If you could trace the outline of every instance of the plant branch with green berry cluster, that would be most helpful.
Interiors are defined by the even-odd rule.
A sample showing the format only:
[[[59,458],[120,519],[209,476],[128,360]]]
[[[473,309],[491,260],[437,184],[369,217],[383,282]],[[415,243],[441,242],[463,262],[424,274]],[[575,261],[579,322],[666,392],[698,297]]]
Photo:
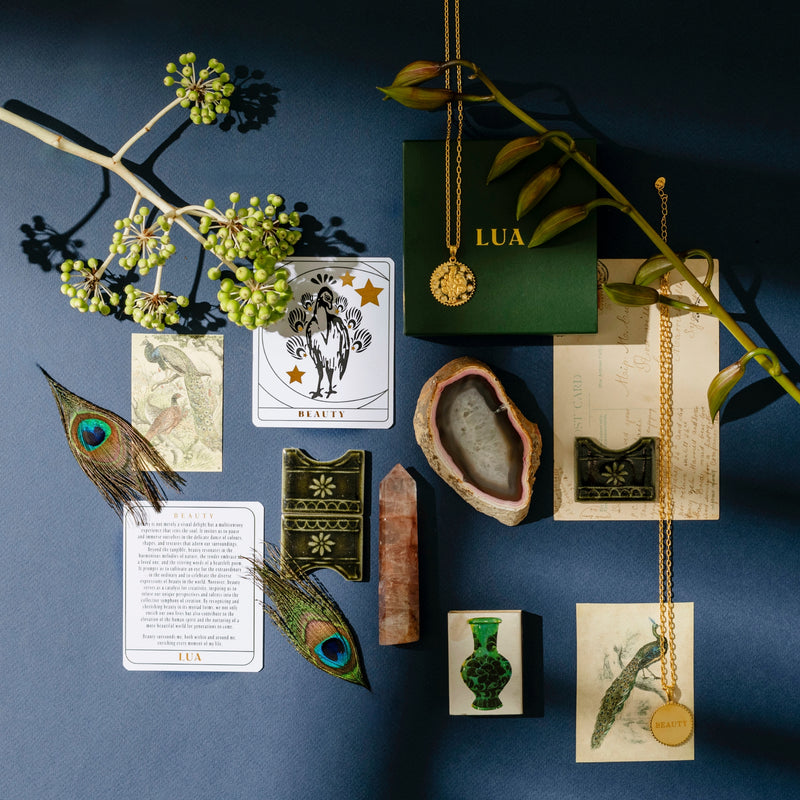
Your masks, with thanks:
[[[106,258],[68,259],[61,264],[61,291],[78,311],[108,314],[122,302],[124,312],[145,328],[159,330],[180,323],[180,309],[189,305],[188,297],[162,289],[165,265],[176,250],[171,234],[175,225],[216,256],[220,263],[207,271],[208,279],[221,282],[217,295],[221,308],[231,322],[253,330],[281,320],[292,295],[288,280],[288,270],[280,264],[294,253],[294,246],[301,237],[299,213],[285,211],[283,197],[270,192],[265,203],[256,195],[243,204],[237,191],[229,195],[230,206],[221,211],[210,198],[201,205],[176,206],[166,201],[123,163],[123,155],[172,110],[179,107],[188,110],[190,120],[197,125],[209,125],[230,111],[230,97],[236,89],[222,63],[212,57],[205,68],[196,69],[196,54],[188,52],[166,67],[165,86],[175,88],[176,97],[156,114],[111,156],[96,152],[4,108],[0,108],[0,119],[60,150],[98,165],[118,176],[135,191],[128,216],[116,222]],[[124,300],[108,287],[108,271],[115,259],[120,266],[143,277],[153,270],[155,277],[152,291],[145,291],[128,282],[124,287]]]
[[[746,350],[740,359],[722,370],[711,381],[707,392],[709,408],[712,419],[716,416],[730,392],[743,375],[747,364],[754,359],[796,402],[800,403],[800,390],[783,370],[774,352],[755,343],[723,307],[711,288],[715,260],[705,251],[698,249],[679,254],[674,251],[616,186],[579,151],[573,138],[565,132],[549,130],[507,98],[476,64],[467,60],[459,59],[445,62],[416,61],[403,68],[389,87],[378,87],[385,97],[415,109],[435,110],[455,101],[496,102],[531,129],[535,135],[516,139],[503,147],[497,155],[487,178],[488,182],[516,167],[528,156],[549,144],[561,151],[558,160],[533,175],[520,191],[517,206],[517,220],[531,211],[557,183],[566,162],[572,162],[585,171],[604,190],[605,195],[584,203],[556,210],[543,218],[533,233],[528,247],[539,246],[584,220],[599,206],[611,206],[631,219],[657,249],[657,254],[643,262],[631,284],[615,283],[602,285],[604,292],[615,303],[627,306],[663,305],[680,310],[715,316]],[[449,70],[462,68],[469,71],[468,79],[482,83],[489,95],[459,95],[445,88],[421,86]],[[659,291],[651,285],[673,271],[679,274],[698,296],[698,302],[692,303]],[[699,257],[707,262],[705,277],[699,279],[686,264],[689,259]]]

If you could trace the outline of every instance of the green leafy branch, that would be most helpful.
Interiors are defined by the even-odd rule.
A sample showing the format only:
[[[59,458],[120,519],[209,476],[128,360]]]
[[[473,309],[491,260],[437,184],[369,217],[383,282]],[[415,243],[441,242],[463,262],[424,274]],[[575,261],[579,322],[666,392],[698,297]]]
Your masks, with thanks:
[[[171,233],[176,226],[216,256],[219,263],[207,271],[208,278],[221,283],[216,297],[231,322],[253,330],[280,320],[292,295],[287,271],[280,263],[294,253],[294,246],[301,237],[299,213],[284,211],[282,197],[270,192],[264,202],[256,195],[243,204],[238,191],[229,194],[229,207],[219,210],[212,198],[199,205],[175,206],[163,198],[122,163],[124,154],[174,108],[184,108],[195,125],[209,125],[230,111],[230,97],[236,89],[222,63],[212,57],[205,68],[196,69],[196,54],[189,52],[166,66],[165,86],[174,88],[176,97],[156,114],[111,156],[96,152],[4,108],[0,108],[0,119],[57,149],[94,163],[117,175],[135,191],[128,217],[116,220],[106,258],[68,259],[61,264],[61,291],[78,311],[108,313],[122,302],[124,312],[145,328],[161,330],[180,321],[180,309],[189,305],[188,297],[162,289],[163,268],[176,250]],[[124,286],[124,300],[108,287],[109,268],[115,260],[127,271],[137,271],[142,277],[154,270],[155,278],[152,291],[145,291],[128,282]]]
[[[747,335],[720,303],[711,288],[714,266],[713,258],[703,250],[693,250],[680,254],[674,252],[626,197],[578,148],[573,138],[564,132],[549,130],[509,100],[473,62],[461,59],[446,62],[416,61],[403,68],[389,87],[378,87],[385,97],[415,109],[435,110],[455,101],[496,102],[533,131],[535,135],[518,138],[504,146],[497,155],[487,178],[488,182],[516,167],[547,144],[561,151],[558,160],[534,174],[519,192],[516,214],[518,219],[532,210],[557,183],[566,164],[570,162],[582,169],[604,190],[605,196],[554,211],[543,218],[533,233],[527,246],[536,248],[583,221],[599,206],[609,206],[624,214],[639,228],[659,252],[640,266],[632,284],[617,283],[605,284],[602,289],[613,302],[628,306],[662,305],[679,310],[715,316],[745,349],[745,355],[714,377],[708,388],[709,409],[713,420],[736,383],[740,380],[749,361],[754,360],[799,404],[800,390],[783,371],[774,352],[758,345]],[[483,84],[489,95],[457,94],[447,89],[425,87],[421,85],[444,74],[448,69],[469,69],[469,79]],[[650,286],[675,271],[699,297],[698,303],[690,303]],[[706,275],[701,279],[694,274],[687,264],[688,259],[698,257],[707,260]]]

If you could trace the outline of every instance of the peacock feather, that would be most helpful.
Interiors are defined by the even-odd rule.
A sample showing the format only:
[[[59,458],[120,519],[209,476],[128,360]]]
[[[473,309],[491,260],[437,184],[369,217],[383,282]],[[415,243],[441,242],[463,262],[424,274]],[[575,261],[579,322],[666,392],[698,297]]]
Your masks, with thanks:
[[[264,609],[274,623],[300,654],[315,666],[329,674],[369,688],[365,674],[360,662],[357,639],[354,632],[338,605],[318,579],[310,575],[302,575],[288,556],[282,557],[277,547],[267,543],[265,558],[245,558],[251,564],[251,572],[256,582],[265,591]]]
[[[591,749],[599,748],[603,740],[611,728],[617,716],[622,710],[635,684],[639,671],[658,660],[661,655],[661,638],[658,633],[657,625],[653,621],[652,628],[655,641],[649,642],[641,647],[604,694],[596,720],[595,726],[591,739]],[[664,645],[666,653],[667,643],[665,639]]]
[[[54,380],[44,369],[40,367],[49,383],[57,404],[69,446],[78,463],[112,508],[121,516],[124,507],[129,508],[135,519],[140,522],[145,514],[137,502],[143,498],[159,512],[165,496],[156,478],[147,471],[155,471],[165,483],[178,490],[185,481],[171,469],[149,442],[143,437],[123,418],[76,395]]]

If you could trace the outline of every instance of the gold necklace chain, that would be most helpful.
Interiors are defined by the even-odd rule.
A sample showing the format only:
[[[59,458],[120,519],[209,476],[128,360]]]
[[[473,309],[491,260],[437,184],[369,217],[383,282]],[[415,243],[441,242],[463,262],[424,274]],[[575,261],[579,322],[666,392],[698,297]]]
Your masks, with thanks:
[[[430,280],[430,289],[435,299],[445,306],[459,306],[465,303],[473,296],[475,289],[475,277],[471,269],[456,259],[461,240],[462,182],[462,145],[464,116],[463,112],[461,66],[455,66],[455,91],[458,98],[447,103],[447,127],[445,143],[445,170],[444,174],[445,200],[445,244],[450,257],[433,271]],[[453,42],[452,58],[457,59],[461,58],[460,0],[453,0],[453,32],[451,37],[450,27],[450,0],[444,0],[444,51],[445,61],[451,61],[451,38]],[[454,193],[451,176],[451,141],[453,137],[453,102],[457,105],[457,127],[455,148]],[[451,87],[450,69],[445,71],[445,86],[449,91]]]
[[[673,498],[672,493],[672,451],[673,393],[672,324],[668,307],[660,303],[659,310],[659,488],[658,496],[659,510],[659,601],[661,648],[661,683],[668,700],[672,701],[677,682],[673,596],[672,547]],[[665,178],[660,178],[654,183],[661,201],[661,237],[667,242],[668,195],[664,192]],[[670,290],[668,273],[661,277],[661,292],[666,293]]]
[[[453,102],[447,103],[447,127],[445,145],[445,208],[446,244],[452,261],[456,261],[456,254],[460,245],[461,227],[462,146],[463,126],[463,101],[459,99],[456,103],[457,109],[457,124],[455,170],[455,237],[451,239],[452,224],[451,201],[452,192],[451,183],[451,144],[453,121]],[[454,0],[453,18],[453,59],[461,59],[460,15],[460,0]],[[444,61],[451,61],[451,44],[449,6],[451,0],[444,0]],[[462,88],[461,66],[455,68],[456,91],[460,96]],[[451,86],[451,70],[445,70],[445,87],[449,90]]]
[[[668,746],[679,746],[687,742],[694,733],[694,717],[690,708],[674,700],[677,687],[675,624],[673,600],[673,506],[672,483],[673,361],[672,323],[667,305],[659,304],[659,484],[658,500],[659,508],[659,576],[660,652],[661,684],[668,701],[654,710],[650,720],[650,730],[657,741]],[[665,243],[667,239],[668,197],[664,190],[665,178],[660,178],[654,183],[661,201],[661,236]],[[661,294],[669,294],[668,272],[660,280]]]

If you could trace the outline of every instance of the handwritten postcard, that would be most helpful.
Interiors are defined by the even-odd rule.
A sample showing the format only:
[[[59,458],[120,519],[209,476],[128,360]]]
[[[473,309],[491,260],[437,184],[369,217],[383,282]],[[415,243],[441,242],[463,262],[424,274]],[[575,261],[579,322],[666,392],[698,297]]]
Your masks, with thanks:
[[[659,436],[659,343],[657,306],[623,307],[613,303],[599,291],[598,334],[554,336],[554,519],[559,520],[623,520],[658,519],[658,501],[577,501],[575,439],[585,436],[614,451],[629,448],[641,438]],[[709,416],[706,393],[708,385],[719,369],[717,319],[696,313],[678,312],[672,314],[673,342],[673,406],[672,479],[675,519],[696,520],[719,518],[719,426]],[[641,260],[605,260],[597,264],[605,281],[631,282]],[[699,301],[685,281],[675,283],[671,292],[695,303]],[[706,265],[704,260],[690,260],[688,265],[702,278]],[[718,273],[716,269],[711,288],[717,293]],[[617,477],[609,470],[606,478],[613,483]]]
[[[223,379],[223,335],[132,334],[131,416],[134,427],[152,443],[171,468],[179,472],[218,472],[222,470],[222,401]]]
[[[576,724],[576,762],[668,761],[694,759],[694,736],[681,746],[666,746],[656,740],[650,730],[650,719],[654,711],[668,700],[661,685],[659,611],[658,603],[632,604],[576,604],[577,659]],[[679,678],[674,700],[694,711],[694,604],[690,602],[674,603],[676,671]]]
[[[294,295],[283,321],[254,333],[253,384],[253,424],[265,427],[304,427],[389,428],[394,422],[394,262],[383,258],[299,258],[287,263]]]
[[[263,551],[263,507],[260,503],[168,501],[158,513],[149,505],[141,504],[145,519],[138,525],[130,511],[126,511],[123,521],[123,661],[125,669],[136,671],[220,671],[253,672],[262,670],[264,614],[260,603],[262,594],[247,573],[247,564],[241,559]]]

